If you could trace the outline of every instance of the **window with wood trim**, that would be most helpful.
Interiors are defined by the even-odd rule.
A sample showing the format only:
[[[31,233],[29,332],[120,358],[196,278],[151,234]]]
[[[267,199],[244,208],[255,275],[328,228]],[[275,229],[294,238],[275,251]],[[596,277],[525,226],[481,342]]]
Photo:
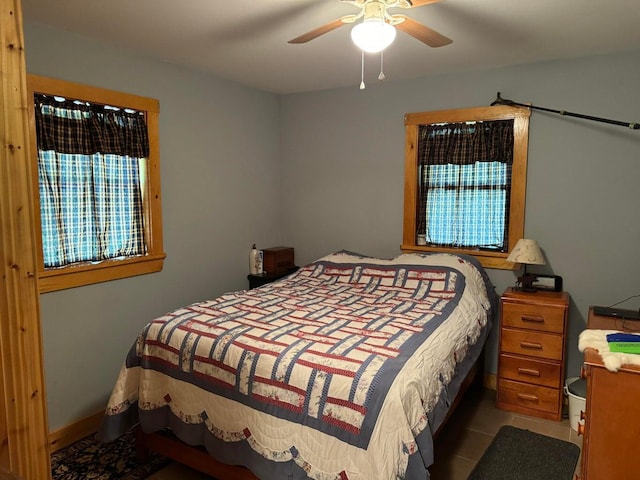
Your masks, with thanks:
[[[158,130],[159,102],[154,99],[28,74],[27,81],[30,115],[33,191],[36,209],[39,280],[40,292],[46,292],[161,271],[165,256],[163,251]]]
[[[407,114],[405,118],[406,141],[405,148],[405,183],[402,251],[407,252],[447,252],[474,255],[486,268],[513,269],[514,264],[505,260],[518,240],[523,237],[527,163],[529,109],[509,106],[486,107]]]

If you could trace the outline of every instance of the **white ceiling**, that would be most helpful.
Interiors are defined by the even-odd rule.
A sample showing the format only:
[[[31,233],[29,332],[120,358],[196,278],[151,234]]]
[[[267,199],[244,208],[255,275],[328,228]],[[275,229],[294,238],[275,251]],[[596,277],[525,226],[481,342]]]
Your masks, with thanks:
[[[345,25],[305,44],[289,45],[287,41],[342,16],[359,12],[356,6],[337,0],[22,0],[24,18],[29,20],[123,47],[179,65],[188,66],[265,91],[283,94],[360,85],[360,53],[350,40],[350,25]],[[395,9],[390,13],[403,13],[452,39],[453,44],[433,49],[399,31],[395,42],[384,53],[384,68],[387,81],[465,71],[640,48],[640,0],[441,0],[443,2],[405,10]],[[378,82],[380,55],[366,55],[365,60],[365,83]]]

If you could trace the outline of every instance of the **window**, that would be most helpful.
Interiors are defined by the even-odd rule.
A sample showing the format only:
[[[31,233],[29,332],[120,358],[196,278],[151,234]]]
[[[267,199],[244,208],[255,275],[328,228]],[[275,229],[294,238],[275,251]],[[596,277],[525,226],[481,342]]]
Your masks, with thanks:
[[[402,251],[432,251],[462,253],[476,256],[485,267],[512,269],[514,264],[505,261],[508,254],[523,235],[526,179],[529,109],[496,105],[491,107],[406,114],[405,183],[404,216]]]
[[[27,79],[30,102],[33,166],[32,171],[36,211],[40,292],[45,292],[160,271],[165,257],[163,252],[158,147],[158,104],[157,100],[31,75]]]

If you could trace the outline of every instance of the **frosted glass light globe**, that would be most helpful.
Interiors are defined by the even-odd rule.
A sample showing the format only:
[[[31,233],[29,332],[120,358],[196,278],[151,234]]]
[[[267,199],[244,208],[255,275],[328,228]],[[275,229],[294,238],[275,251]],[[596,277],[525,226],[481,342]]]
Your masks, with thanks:
[[[371,19],[358,24],[351,30],[351,37],[356,46],[362,50],[369,53],[376,53],[381,51],[388,47],[394,40],[396,35],[396,28],[380,19]]]

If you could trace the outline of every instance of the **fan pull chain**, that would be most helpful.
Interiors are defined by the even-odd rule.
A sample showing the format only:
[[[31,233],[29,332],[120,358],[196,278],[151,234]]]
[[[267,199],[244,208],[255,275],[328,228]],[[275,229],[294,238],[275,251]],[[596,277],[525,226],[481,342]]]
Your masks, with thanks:
[[[383,66],[384,50],[380,52],[380,73],[378,77],[379,80],[382,81],[386,79],[385,75],[383,71]]]
[[[361,77],[360,90],[364,90],[365,89],[364,76],[364,52],[362,49],[361,53],[362,57],[361,58]]]

